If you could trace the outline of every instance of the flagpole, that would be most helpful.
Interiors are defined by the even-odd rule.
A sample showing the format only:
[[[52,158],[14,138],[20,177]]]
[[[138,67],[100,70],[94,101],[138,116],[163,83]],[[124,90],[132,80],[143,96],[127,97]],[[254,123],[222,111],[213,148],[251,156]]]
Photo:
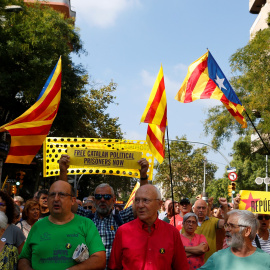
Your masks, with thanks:
[[[259,137],[268,153],[269,156],[270,154],[270,152],[268,148],[262,138],[255,126],[253,122],[246,111],[245,109],[245,112],[248,118],[252,125]]]
[[[170,153],[169,139],[168,130],[168,125],[166,129],[167,131],[167,140],[168,152],[169,164],[170,172],[171,188],[172,201],[173,205],[173,210],[174,222],[174,226],[176,226],[175,219],[175,211],[174,202],[173,189],[172,174],[171,164]]]

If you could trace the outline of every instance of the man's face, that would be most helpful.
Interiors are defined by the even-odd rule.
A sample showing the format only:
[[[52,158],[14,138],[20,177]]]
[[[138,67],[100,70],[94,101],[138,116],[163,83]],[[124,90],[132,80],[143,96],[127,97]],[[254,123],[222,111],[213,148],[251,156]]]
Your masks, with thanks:
[[[189,213],[191,210],[191,206],[192,208],[191,204],[186,203],[182,203],[181,205],[180,203],[180,211],[184,214]]]
[[[108,216],[111,212],[113,208],[115,201],[115,197],[113,196],[112,195],[112,191],[110,187],[108,186],[104,186],[106,187],[100,187],[96,189],[95,195],[99,194],[103,195],[107,194],[112,196],[110,199],[106,200],[102,195],[101,199],[94,199],[94,203],[96,208],[97,213],[101,216]]]
[[[42,207],[47,208],[48,206],[48,195],[46,194],[41,194],[40,198],[39,199],[39,203],[41,206]]]
[[[207,205],[205,201],[201,199],[199,201],[198,199],[195,203],[194,209],[194,213],[198,216],[199,219],[204,219],[206,217],[207,211]]]
[[[50,214],[54,217],[64,217],[70,214],[71,212],[71,208],[75,203],[76,202],[76,198],[71,196],[71,189],[70,185],[66,182],[60,180],[60,181],[55,182],[51,187],[49,191],[48,198],[48,204],[50,212]]]
[[[153,186],[147,185],[140,188],[139,188],[135,195],[135,207],[138,218],[142,221],[148,224],[154,223],[157,217],[157,211],[159,210],[162,203],[161,201],[157,199],[157,194]]]
[[[244,231],[240,232],[241,227],[239,226],[238,225],[238,217],[236,215],[230,216],[229,217],[226,223],[230,226],[224,230],[226,231],[225,236],[225,237],[227,245],[233,248],[237,248],[238,249],[243,247],[245,241],[243,233],[243,232]]]

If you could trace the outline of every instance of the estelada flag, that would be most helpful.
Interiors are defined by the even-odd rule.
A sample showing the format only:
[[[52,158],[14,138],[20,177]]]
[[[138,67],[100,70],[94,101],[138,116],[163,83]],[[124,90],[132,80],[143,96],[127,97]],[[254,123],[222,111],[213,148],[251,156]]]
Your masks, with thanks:
[[[135,199],[135,194],[139,187],[140,187],[140,183],[138,182],[137,182],[133,189],[131,194],[124,208],[125,209],[132,205],[133,203],[134,197]]]
[[[194,62],[189,66],[187,75],[183,82],[181,87],[176,96],[175,99],[183,103],[188,103],[194,101],[198,99],[216,99],[221,101],[225,106],[231,114],[242,126],[242,128],[247,128],[247,123],[245,119],[242,114],[245,109],[222,71],[209,51],[204,55]]]
[[[151,92],[148,102],[141,119],[141,122],[148,123],[148,127],[146,140],[149,146],[150,150],[159,163],[162,163],[165,155],[165,134],[167,123],[167,105],[164,78],[162,66],[161,66],[156,80]]]
[[[25,112],[20,116],[11,122],[0,127],[0,132],[7,131],[11,134],[11,142],[9,152],[5,162],[9,163],[30,164],[35,156],[38,152],[50,130],[52,124],[57,114],[60,102],[61,94],[61,56],[45,84],[35,104],[33,105]]]

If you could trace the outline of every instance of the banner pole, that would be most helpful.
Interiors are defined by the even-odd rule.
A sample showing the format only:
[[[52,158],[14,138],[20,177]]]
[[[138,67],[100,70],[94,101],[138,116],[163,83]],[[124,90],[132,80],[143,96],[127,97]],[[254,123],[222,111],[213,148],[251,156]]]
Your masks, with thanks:
[[[173,209],[174,225],[175,226],[176,226],[175,219],[175,212],[174,201],[173,188],[172,173],[171,165],[170,152],[169,140],[168,129],[168,125],[167,128],[167,144],[168,152],[169,166],[170,172],[171,192],[172,197]]]

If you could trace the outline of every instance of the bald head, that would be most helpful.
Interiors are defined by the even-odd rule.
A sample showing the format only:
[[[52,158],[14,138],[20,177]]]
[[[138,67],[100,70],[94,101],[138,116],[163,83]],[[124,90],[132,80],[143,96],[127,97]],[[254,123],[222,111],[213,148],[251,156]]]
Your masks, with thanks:
[[[155,186],[148,184],[141,186],[137,191],[135,195],[135,207],[138,218],[149,226],[150,226],[154,223],[157,218],[157,214],[162,202],[161,200],[161,196],[159,191]]]
[[[160,192],[155,186],[150,184],[147,184],[142,186],[137,190],[136,195],[138,191],[142,191],[154,195],[155,198],[161,200],[161,196]]]
[[[74,195],[74,190],[71,185],[67,182],[66,181],[58,180],[52,184],[49,190],[48,203],[49,208],[50,212],[50,216],[53,217],[55,222],[58,221],[64,222],[70,219],[73,215],[71,211],[72,206],[75,204],[76,199]]]
[[[194,205],[194,209],[193,209],[195,214],[198,216],[200,222],[202,222],[205,218],[207,214],[207,204],[204,200],[200,199],[196,201]]]

